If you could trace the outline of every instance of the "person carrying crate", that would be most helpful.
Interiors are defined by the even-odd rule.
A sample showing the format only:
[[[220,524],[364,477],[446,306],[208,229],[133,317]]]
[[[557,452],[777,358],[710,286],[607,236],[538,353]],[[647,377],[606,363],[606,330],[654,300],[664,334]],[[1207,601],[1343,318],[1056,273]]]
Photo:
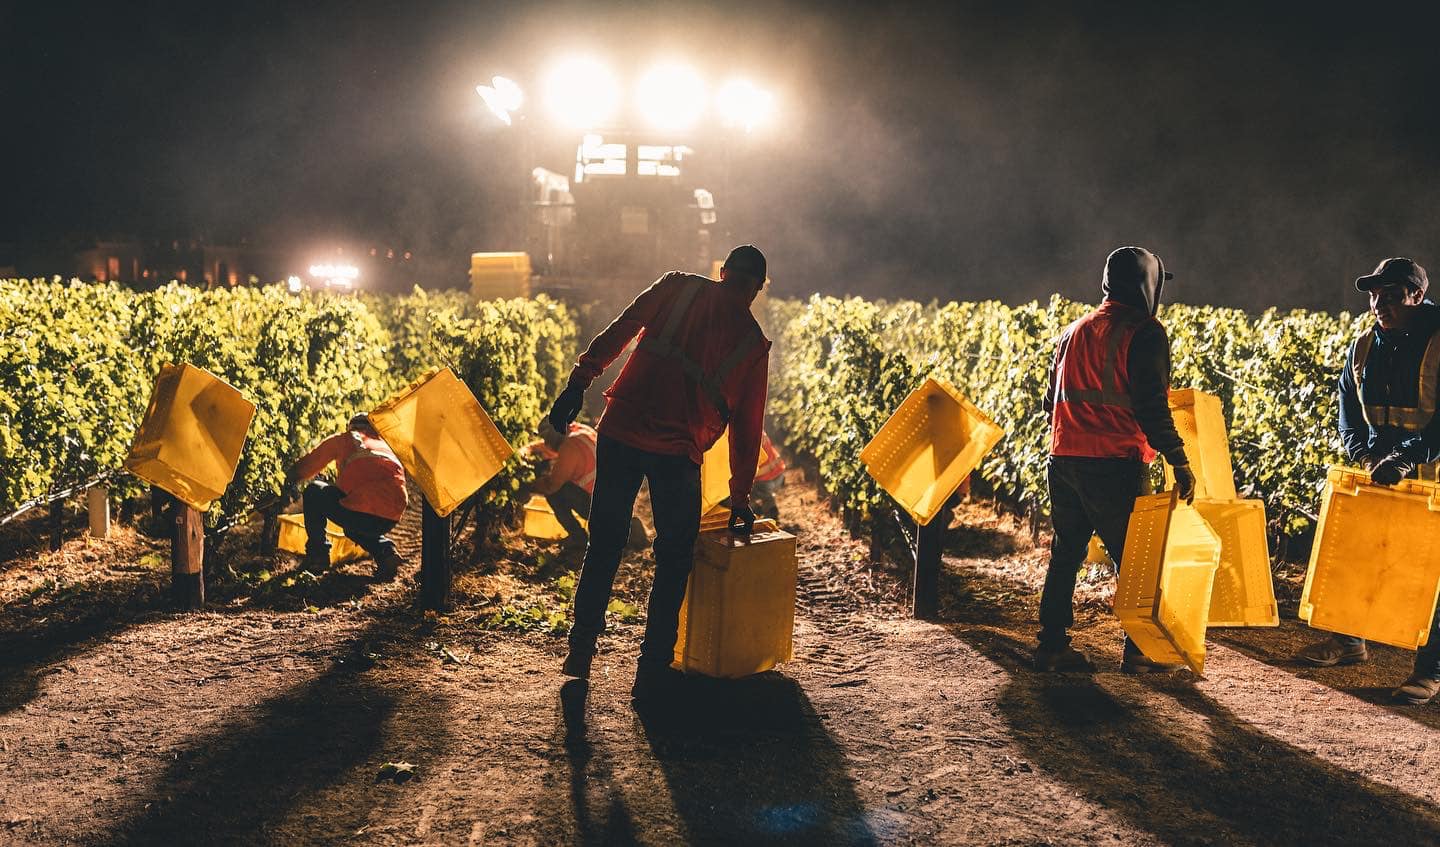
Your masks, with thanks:
[[[1426,298],[1429,277],[1413,259],[1396,257],[1381,261],[1372,273],[1356,279],[1357,290],[1367,293],[1375,324],[1353,342],[1338,381],[1340,435],[1349,461],[1370,471],[1372,482],[1392,486],[1402,479],[1416,477],[1420,466],[1440,460],[1440,416],[1435,415],[1440,382],[1440,307]],[[1415,705],[1431,702],[1440,691],[1440,616],[1437,612],[1427,644],[1418,651],[1411,676],[1391,694],[1396,702]],[[1296,653],[1297,660],[1318,668],[1369,661],[1368,644],[1361,638],[1335,634]]]
[[[329,437],[295,463],[286,476],[287,489],[296,487],[305,480],[312,480],[303,490],[303,510],[306,539],[305,568],[317,574],[329,565],[330,544],[326,536],[327,520],[337,524],[376,561],[376,579],[388,581],[395,578],[402,560],[387,534],[404,514],[407,502],[405,473],[399,460],[371,424],[367,414],[352,416],[346,431]],[[335,483],[314,478],[332,463],[338,468]]]
[[[1072,645],[1067,629],[1073,624],[1073,598],[1078,571],[1085,559],[1090,538],[1097,532],[1114,562],[1121,563],[1129,518],[1136,498],[1147,490],[1149,465],[1159,453],[1171,464],[1181,498],[1193,502],[1195,482],[1168,404],[1170,361],[1168,336],[1156,315],[1164,282],[1170,278],[1158,256],[1140,247],[1121,247],[1108,256],[1102,282],[1103,304],[1065,329],[1058,340],[1043,406],[1051,417],[1051,453],[1047,470],[1054,528],[1049,566],[1041,598],[1039,644],[1034,655],[1035,669],[1046,672],[1095,670],[1086,653]],[[1127,673],[1170,672],[1182,667],[1150,661],[1126,636],[1120,669]]]
[[[770,346],[749,308],[766,281],[766,259],[753,244],[732,249],[721,269],[719,282],[685,272],[668,272],[642,292],[584,351],[549,415],[553,427],[563,430],[579,414],[585,391],[638,334],[640,342],[606,393],[606,409],[598,424],[596,479],[590,517],[590,536],[575,597],[574,618],[563,673],[587,679],[641,482],[648,481],[655,522],[655,573],[647,606],[646,625],[632,696],[639,703],[672,695],[681,674],[671,668],[678,624],[699,530],[701,503],[700,467],[704,453],[729,427],[731,528],[748,534],[756,518],[749,504],[760,448]]]

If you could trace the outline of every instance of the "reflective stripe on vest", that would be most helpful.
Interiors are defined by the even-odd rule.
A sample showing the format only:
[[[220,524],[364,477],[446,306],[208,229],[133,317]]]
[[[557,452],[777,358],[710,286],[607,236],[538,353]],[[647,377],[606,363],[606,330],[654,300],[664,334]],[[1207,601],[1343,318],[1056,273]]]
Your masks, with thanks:
[[[687,284],[677,297],[659,338],[652,338],[648,332],[637,347],[659,357],[677,360],[685,374],[702,389],[725,423],[729,422],[731,411],[723,395],[723,386],[726,379],[743,361],[760,340],[758,333],[749,333],[721,363],[714,374],[706,374],[697,362],[689,357],[681,347],[673,343],[674,337],[684,319],[689,313],[702,286],[717,284],[709,281],[697,281]]]
[[[1107,336],[1103,356],[1099,389],[1068,389],[1065,384],[1065,361],[1060,361],[1055,403],[1084,403],[1113,406],[1125,409],[1132,409],[1133,405],[1127,386],[1120,386],[1117,363],[1122,347],[1126,346],[1141,324],[1115,320]]]
[[[1108,303],[1076,322],[1068,331],[1066,345],[1053,376],[1055,392],[1051,434],[1051,455],[1127,458],[1150,462],[1155,456],[1135,416],[1128,371],[1129,346],[1138,330],[1153,318],[1137,314],[1118,304]]]
[[[569,437],[578,440],[587,451],[588,472],[575,480],[575,484],[588,493],[593,493],[594,484],[596,479],[597,459],[597,444],[594,430],[572,423]]]
[[[758,482],[768,481],[778,477],[784,471],[785,465],[779,453],[767,435],[762,435],[762,442],[761,462],[754,479]]]
[[[1440,374],[1440,329],[1430,336],[1419,370],[1417,398],[1419,404],[1414,407],[1365,404],[1363,381],[1365,364],[1375,339],[1375,331],[1373,327],[1357,339],[1352,365],[1357,390],[1366,423],[1372,427],[1381,426],[1390,426],[1413,432],[1417,432],[1425,428],[1433,418],[1437,408],[1437,378]]]
[[[375,450],[365,447],[363,439],[357,433],[351,432],[354,443],[354,449],[339,462],[337,470],[341,471],[353,461],[363,457],[370,457],[382,459],[397,466],[401,466],[400,459],[390,452]]]

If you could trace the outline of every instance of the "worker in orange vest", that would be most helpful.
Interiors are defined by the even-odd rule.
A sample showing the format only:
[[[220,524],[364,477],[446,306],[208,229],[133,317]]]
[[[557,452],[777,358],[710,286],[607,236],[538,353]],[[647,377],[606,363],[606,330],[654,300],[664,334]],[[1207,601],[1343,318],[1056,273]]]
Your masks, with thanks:
[[[732,249],[720,272],[720,282],[685,272],[668,272],[639,295],[584,351],[549,415],[553,426],[562,430],[579,414],[585,391],[638,334],[640,341],[606,394],[607,407],[597,426],[597,474],[590,518],[590,539],[576,592],[573,624],[563,673],[587,679],[640,486],[648,481],[655,522],[655,573],[647,606],[646,627],[632,697],[641,704],[675,694],[680,672],[671,669],[678,622],[699,531],[701,502],[700,469],[703,455],[729,427],[731,530],[749,534],[756,518],[749,504],[760,447],[770,346],[749,308],[766,281],[766,259],[752,244]]]
[[[1086,653],[1072,646],[1067,630],[1073,623],[1073,597],[1077,575],[1092,535],[1098,533],[1113,561],[1122,562],[1127,529],[1135,498],[1147,489],[1149,464],[1161,453],[1173,469],[1180,497],[1193,501],[1195,481],[1168,405],[1170,364],[1168,335],[1156,316],[1164,281],[1172,278],[1156,255],[1140,247],[1121,247],[1108,256],[1102,284],[1103,304],[1062,331],[1054,357],[1043,408],[1051,414],[1051,449],[1047,473],[1053,525],[1051,556],[1041,599],[1039,645],[1034,658],[1037,671],[1094,671]],[[1121,670],[1128,673],[1176,670],[1180,667],[1149,660],[1127,637],[1124,641]]]
[[[287,475],[286,484],[291,487],[315,477],[332,463],[338,468],[335,483],[315,478],[303,490],[303,511],[306,536],[305,568],[317,573],[329,566],[330,546],[326,533],[327,521],[337,524],[376,561],[376,579],[387,581],[394,578],[402,561],[387,533],[398,523],[406,508],[407,496],[404,470],[396,455],[375,430],[366,414],[356,414],[349,422],[346,431],[329,437],[295,463]]]
[[[580,522],[582,518],[588,520],[596,475],[596,432],[590,426],[572,422],[564,435],[546,420],[540,426],[541,441],[529,447],[529,451],[548,460],[548,468],[531,484],[531,490],[545,497],[557,520],[567,533],[566,543],[585,545],[589,537]]]

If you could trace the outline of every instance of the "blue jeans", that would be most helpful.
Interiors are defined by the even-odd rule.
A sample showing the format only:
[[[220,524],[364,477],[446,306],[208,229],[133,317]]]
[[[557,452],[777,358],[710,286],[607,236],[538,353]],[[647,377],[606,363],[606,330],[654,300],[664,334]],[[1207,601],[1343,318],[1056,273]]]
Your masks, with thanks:
[[[604,616],[624,547],[629,536],[634,504],[642,481],[648,481],[656,534],[654,542],[655,572],[648,602],[645,633],[641,648],[641,664],[670,665],[678,632],[678,615],[684,599],[699,531],[701,496],[699,466],[684,455],[656,454],[627,445],[601,434],[597,441],[596,481],[590,509],[590,535],[575,596],[574,621],[570,634],[571,649],[590,650],[605,627]]]
[[[306,555],[329,563],[330,544],[326,534],[326,521],[334,522],[343,529],[346,536],[357,543],[378,563],[397,555],[392,541],[386,535],[398,522],[374,515],[348,509],[338,502],[346,495],[337,485],[318,479],[308,484],[303,493],[303,515],[307,538]]]
[[[1431,624],[1430,634],[1427,643],[1418,649],[1413,669],[1414,675],[1434,679],[1440,679],[1440,606],[1438,606]],[[1351,649],[1367,645],[1365,639],[1347,635],[1333,634],[1333,638],[1339,643]]]
[[[1041,599],[1039,643],[1045,649],[1060,649],[1071,643],[1067,629],[1073,625],[1073,597],[1079,569],[1085,560],[1090,538],[1098,533],[1111,558],[1118,565],[1122,561],[1125,538],[1135,499],[1148,488],[1147,466],[1137,460],[1058,456],[1051,456],[1047,471],[1053,526],[1051,555]],[[1127,636],[1125,643],[1126,652],[1135,651]]]

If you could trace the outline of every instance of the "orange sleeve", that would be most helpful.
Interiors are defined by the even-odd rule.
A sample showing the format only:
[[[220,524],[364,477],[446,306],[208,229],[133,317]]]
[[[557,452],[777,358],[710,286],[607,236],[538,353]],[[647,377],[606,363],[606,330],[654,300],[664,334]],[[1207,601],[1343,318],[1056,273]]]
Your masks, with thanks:
[[[348,432],[334,435],[323,440],[317,447],[297,461],[292,469],[291,476],[296,481],[308,480],[320,474],[332,462],[337,463],[346,453],[351,439]]]
[[[547,475],[541,479],[537,479],[533,487],[536,492],[543,495],[554,493],[566,484],[575,481],[582,460],[579,451],[585,449],[574,443],[574,439],[567,439],[560,447]]]

